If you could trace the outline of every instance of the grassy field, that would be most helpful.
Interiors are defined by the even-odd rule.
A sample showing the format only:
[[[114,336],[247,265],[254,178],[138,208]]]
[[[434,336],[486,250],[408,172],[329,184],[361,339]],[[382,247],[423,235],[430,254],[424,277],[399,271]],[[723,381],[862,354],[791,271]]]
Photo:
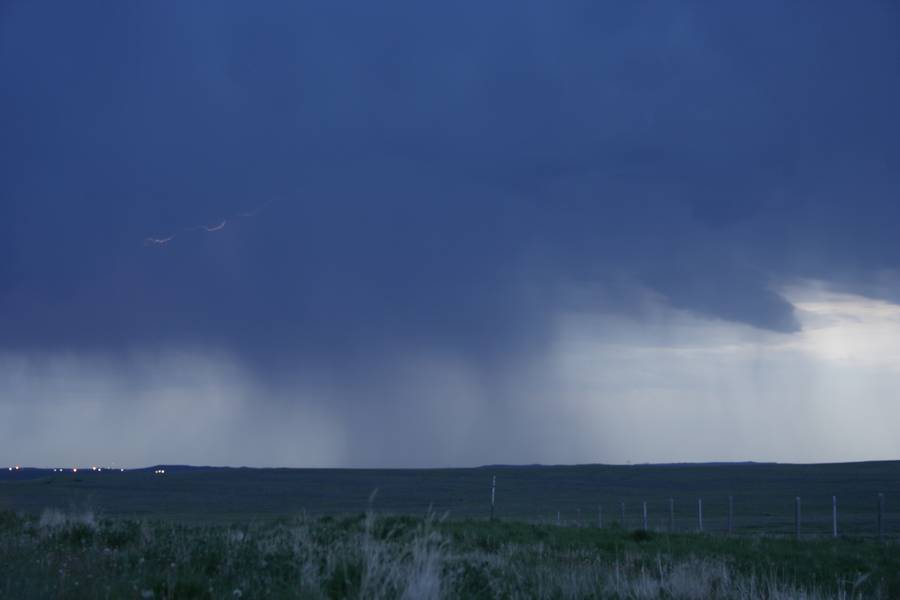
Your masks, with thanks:
[[[5,472],[0,480],[0,598],[625,598],[900,598],[900,476],[900,462],[820,465],[729,464],[721,465],[506,467],[436,470],[344,470],[168,468],[164,476],[149,471]],[[886,497],[884,544],[875,539],[877,493]],[[792,538],[794,497],[802,496],[803,540]],[[831,539],[831,495],[839,497],[841,537]],[[491,476],[497,475],[497,521],[488,521]],[[734,497],[736,535],[725,535],[728,496]],[[696,533],[696,499],[704,499],[705,534]],[[668,498],[675,498],[677,524],[669,531]],[[640,506],[647,501],[649,531],[641,530]],[[597,528],[598,505],[604,506],[604,528]],[[626,523],[620,519],[620,502],[626,505]]]
[[[45,509],[90,511],[99,516],[164,518],[189,523],[286,516],[351,514],[367,509],[372,492],[377,490],[373,507],[381,513],[422,515],[430,510],[455,518],[482,518],[489,515],[490,476],[497,475],[497,517],[555,524],[558,513],[562,524],[594,524],[601,504],[606,524],[620,523],[620,502],[626,502],[626,529],[640,527],[641,502],[647,501],[650,529],[668,530],[668,498],[675,498],[677,532],[696,530],[697,498],[703,498],[705,529],[709,532],[725,531],[728,496],[734,496],[735,530],[742,534],[793,532],[794,498],[801,495],[804,534],[823,535],[831,532],[831,497],[838,496],[841,532],[855,537],[876,533],[876,499],[879,491],[886,495],[885,529],[889,537],[900,537],[900,461],[812,465],[732,464],[725,465],[497,467],[419,470],[191,469],[168,468],[165,476],[153,475],[152,470],[48,473],[26,481],[11,475],[0,481],[0,509],[38,514]]]
[[[897,545],[855,539],[798,541],[764,536],[734,537],[650,532],[471,520],[442,520],[431,514],[421,517],[376,516],[372,513],[341,517],[296,517],[271,520],[191,525],[132,519],[98,519],[91,513],[64,513],[50,510],[35,517],[0,512],[0,598],[313,598],[398,598],[424,600],[443,598],[773,598],[900,598],[900,556]]]

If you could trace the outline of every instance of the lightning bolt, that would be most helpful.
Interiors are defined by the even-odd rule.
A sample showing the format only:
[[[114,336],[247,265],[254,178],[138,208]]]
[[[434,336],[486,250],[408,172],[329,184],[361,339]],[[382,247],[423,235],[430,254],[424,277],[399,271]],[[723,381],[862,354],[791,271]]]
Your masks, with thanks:
[[[159,238],[149,237],[145,239],[145,245],[151,246],[153,245],[157,245],[161,246],[166,244],[173,239],[174,239],[175,235],[174,234],[164,238]]]
[[[266,202],[251,210],[237,213],[231,217],[222,219],[219,223],[211,225],[205,224],[182,229],[177,232],[161,237],[149,237],[145,238],[144,242],[146,246],[164,246],[174,239],[178,234],[196,231],[203,231],[209,233],[217,232],[224,229],[229,219],[244,218],[251,218],[255,217],[273,202],[273,198],[266,201]]]
[[[224,219],[219,224],[210,226],[208,225],[201,225],[190,229],[195,230],[201,229],[207,232],[213,232],[218,231],[224,228],[228,220]]]

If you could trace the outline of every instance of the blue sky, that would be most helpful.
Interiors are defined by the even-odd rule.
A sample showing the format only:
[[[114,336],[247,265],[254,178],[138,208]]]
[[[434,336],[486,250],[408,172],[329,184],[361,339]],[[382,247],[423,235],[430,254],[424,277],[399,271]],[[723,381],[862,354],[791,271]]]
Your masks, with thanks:
[[[900,11],[889,2],[627,3],[370,3],[354,2],[6,3],[0,9],[0,359],[0,454],[26,464],[175,462],[274,465],[458,465],[497,462],[601,462],[744,459],[808,461],[895,457],[900,444],[871,425],[899,417],[890,396],[897,382],[894,308],[900,300],[900,203]]]

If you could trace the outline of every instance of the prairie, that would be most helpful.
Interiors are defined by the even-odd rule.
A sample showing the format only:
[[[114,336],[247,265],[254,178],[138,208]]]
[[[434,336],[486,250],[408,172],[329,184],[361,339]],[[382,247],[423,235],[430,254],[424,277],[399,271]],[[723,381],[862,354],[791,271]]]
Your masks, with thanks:
[[[0,598],[774,598],[900,598],[900,518],[894,500],[900,498],[900,462],[821,465],[764,464],[513,467],[412,470],[241,469],[165,467],[165,475],[155,474],[155,468],[129,471],[6,471],[0,481]],[[877,493],[885,494],[884,540],[877,538]],[[801,539],[794,538],[794,498],[802,497]],[[832,496],[838,496],[839,536],[832,538]],[[490,482],[497,475],[495,519],[490,521]],[[697,499],[703,499],[704,532],[698,532]],[[729,496],[734,500],[733,533],[727,533]],[[674,500],[674,528],[670,521],[669,500]],[[643,502],[647,504],[647,530],[643,527]]]
[[[604,523],[630,529],[642,528],[642,503],[647,502],[649,529],[668,530],[670,498],[675,502],[675,532],[689,532],[697,529],[697,500],[703,500],[704,529],[711,534],[727,530],[728,497],[733,497],[733,528],[736,533],[791,534],[794,530],[794,501],[798,495],[802,501],[802,531],[804,535],[829,535],[832,530],[832,496],[838,497],[839,533],[856,536],[874,535],[877,530],[877,494],[885,494],[885,531],[889,537],[900,537],[900,461],[800,465],[753,463],[695,465],[651,465],[503,466],[451,469],[252,469],[167,467],[165,476],[154,475],[155,468],[127,471],[35,471],[17,476],[0,470],[0,508],[37,514],[46,509],[94,511],[97,515],[168,519],[189,523],[289,516],[302,512],[309,515],[345,515],[367,509],[370,495],[377,489],[374,507],[381,513],[422,516],[427,512],[448,513],[451,519],[489,517],[492,475],[497,475],[496,517],[535,522],[595,525],[602,505]],[[625,522],[621,522],[621,502],[625,502]]]
[[[727,537],[696,534],[675,534],[508,522],[441,519],[433,514],[420,517],[363,514],[341,517],[293,517],[264,522],[241,522],[192,525],[129,519],[99,519],[91,513],[44,512],[40,517],[18,516],[9,512],[0,514],[0,598],[404,598],[415,599],[468,598],[896,598],[900,592],[900,556],[895,545],[853,539],[800,541],[762,536]]]

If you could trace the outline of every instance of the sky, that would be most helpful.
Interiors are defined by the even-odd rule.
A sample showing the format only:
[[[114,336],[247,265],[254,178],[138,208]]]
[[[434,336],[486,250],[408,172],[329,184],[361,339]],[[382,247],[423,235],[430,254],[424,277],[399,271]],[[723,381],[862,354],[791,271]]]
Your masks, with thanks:
[[[0,4],[0,463],[42,466],[189,464],[319,467],[442,467],[505,463],[621,463],[740,460],[811,462],[899,458],[900,440],[890,428],[900,417],[900,117],[900,8],[893,2],[455,2],[32,2],[13,0]]]

